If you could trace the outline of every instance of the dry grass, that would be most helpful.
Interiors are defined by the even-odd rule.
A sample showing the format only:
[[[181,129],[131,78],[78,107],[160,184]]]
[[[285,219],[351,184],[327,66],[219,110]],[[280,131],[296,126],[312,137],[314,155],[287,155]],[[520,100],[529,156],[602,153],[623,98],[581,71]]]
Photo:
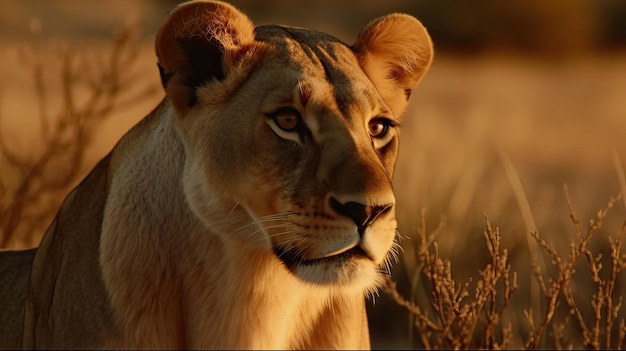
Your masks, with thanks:
[[[419,241],[415,253],[422,277],[416,277],[420,279],[425,278],[430,297],[427,304],[421,306],[403,298],[396,288],[396,283],[388,278],[385,290],[400,305],[405,307],[412,314],[417,338],[425,349],[459,349],[478,348],[499,349],[510,345],[512,329],[511,324],[502,325],[501,320],[504,309],[510,304],[512,295],[517,290],[517,278],[508,261],[508,252],[500,247],[501,239],[498,229],[494,229],[487,220],[484,234],[491,261],[479,273],[479,279],[474,282],[471,278],[465,282],[457,282],[453,277],[450,261],[440,256],[437,243],[426,231],[425,217],[422,212],[422,223],[418,235]]]
[[[619,287],[623,280],[621,273],[626,267],[626,256],[621,248],[626,229],[626,225],[612,235],[602,237],[600,230],[608,213],[622,197],[611,198],[605,209],[599,210],[585,231],[571,205],[569,211],[575,234],[575,240],[569,243],[569,253],[565,256],[559,253],[554,243],[549,243],[536,232],[529,233],[532,238],[550,259],[551,267],[533,261],[531,268],[542,294],[542,308],[533,309],[528,299],[514,300],[519,283],[509,261],[509,252],[501,247],[501,233],[486,218],[484,234],[489,260],[486,266],[478,271],[477,278],[459,282],[453,277],[451,260],[440,257],[437,241],[427,232],[424,213],[417,235],[418,240],[414,253],[417,264],[416,279],[423,279],[428,298],[410,302],[398,292],[395,282],[388,278],[385,291],[397,303],[407,309],[413,318],[419,346],[429,349],[483,349],[522,348],[529,349],[545,348],[568,349],[576,348],[599,349],[621,349],[624,344],[626,332],[625,313],[622,309],[623,297]],[[506,313],[518,314],[523,312],[526,318],[526,325],[513,325],[506,317]],[[593,252],[609,247],[609,255],[606,259],[601,252]]]
[[[400,230],[407,239],[403,240],[404,254],[385,290],[412,321],[401,345],[428,348],[622,348],[626,331],[622,302],[625,260],[622,246],[626,200],[618,194],[600,212],[596,210],[613,194],[626,191],[624,171],[626,116],[623,87],[626,66],[620,58],[596,57],[564,62],[530,62],[507,58],[458,59],[442,56],[415,93],[403,126],[402,147],[396,177]],[[59,49],[29,47],[20,51],[34,85],[20,98],[2,98],[0,125],[0,248],[35,246],[64,195],[136,120],[147,114],[160,98],[151,45],[132,41],[131,32],[123,32],[104,49],[87,55],[88,48]],[[384,347],[392,342],[380,331],[383,325],[404,326],[401,314],[377,317],[371,322],[374,347]],[[27,113],[22,123],[10,104],[37,105],[33,113]],[[7,87],[22,85],[24,78],[6,82],[0,96],[12,94]],[[108,120],[114,121],[113,131],[102,132]],[[585,228],[577,218],[594,218]],[[569,184],[563,196],[562,184]]]

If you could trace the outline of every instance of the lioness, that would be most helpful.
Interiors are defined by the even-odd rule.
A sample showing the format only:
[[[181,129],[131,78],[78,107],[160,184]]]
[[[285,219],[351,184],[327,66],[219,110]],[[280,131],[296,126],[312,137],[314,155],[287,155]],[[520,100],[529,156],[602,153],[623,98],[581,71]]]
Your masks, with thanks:
[[[391,179],[398,149],[398,124],[411,91],[429,67],[433,53],[430,38],[420,22],[407,14],[392,14],[373,21],[363,29],[352,47],[329,35],[299,28],[271,25],[255,27],[245,15],[229,4],[215,1],[194,1],[177,6],[156,36],[156,52],[166,97],[150,114],[127,133],[115,147],[67,197],[37,250],[3,253],[0,268],[0,341],[3,348],[310,348],[366,348],[370,346],[364,296],[375,290],[395,248],[396,220]]]

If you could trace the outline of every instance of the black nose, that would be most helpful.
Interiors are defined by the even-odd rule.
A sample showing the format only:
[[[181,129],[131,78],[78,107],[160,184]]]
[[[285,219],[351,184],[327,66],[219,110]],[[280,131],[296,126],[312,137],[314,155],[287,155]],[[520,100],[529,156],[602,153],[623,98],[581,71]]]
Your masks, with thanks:
[[[343,204],[333,197],[330,197],[330,207],[339,214],[348,217],[354,221],[358,228],[358,232],[362,235],[364,231],[371,223],[375,221],[377,217],[389,211],[393,206],[393,204],[389,204],[380,206],[370,206],[355,202],[348,202]]]

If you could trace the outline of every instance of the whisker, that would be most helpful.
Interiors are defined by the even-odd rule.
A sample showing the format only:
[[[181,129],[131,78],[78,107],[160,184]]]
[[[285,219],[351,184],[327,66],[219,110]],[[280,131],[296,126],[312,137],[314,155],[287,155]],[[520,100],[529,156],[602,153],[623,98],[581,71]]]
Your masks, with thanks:
[[[235,232],[235,234],[240,234],[246,231],[250,233],[244,233],[244,239],[246,240],[251,239],[246,243],[246,247],[259,242],[272,238],[289,234],[292,232],[283,230],[277,233],[268,234],[267,231],[274,229],[289,229],[292,225],[288,222],[288,217],[294,213],[291,211],[290,211],[267,215],[255,218],[251,221],[239,227]],[[260,233],[264,233],[263,237],[259,238],[253,238]],[[268,225],[265,224],[272,222],[279,222]],[[251,226],[256,229],[250,231]]]

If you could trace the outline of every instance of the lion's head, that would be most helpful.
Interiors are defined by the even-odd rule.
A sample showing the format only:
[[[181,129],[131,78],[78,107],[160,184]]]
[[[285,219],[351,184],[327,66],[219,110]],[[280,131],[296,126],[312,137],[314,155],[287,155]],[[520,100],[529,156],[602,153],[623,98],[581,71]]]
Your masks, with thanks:
[[[393,14],[374,20],[363,29],[352,47],[331,36],[304,29],[274,25],[254,27],[248,18],[232,6],[217,2],[194,2],[178,6],[157,35],[156,48],[163,79],[176,119],[175,123],[185,147],[184,186],[186,198],[196,216],[224,240],[274,254],[290,272],[304,281],[319,285],[366,289],[374,286],[393,249],[396,232],[395,202],[391,181],[398,150],[398,127],[410,93],[430,65],[433,51],[429,36],[419,21],[409,15]]]

